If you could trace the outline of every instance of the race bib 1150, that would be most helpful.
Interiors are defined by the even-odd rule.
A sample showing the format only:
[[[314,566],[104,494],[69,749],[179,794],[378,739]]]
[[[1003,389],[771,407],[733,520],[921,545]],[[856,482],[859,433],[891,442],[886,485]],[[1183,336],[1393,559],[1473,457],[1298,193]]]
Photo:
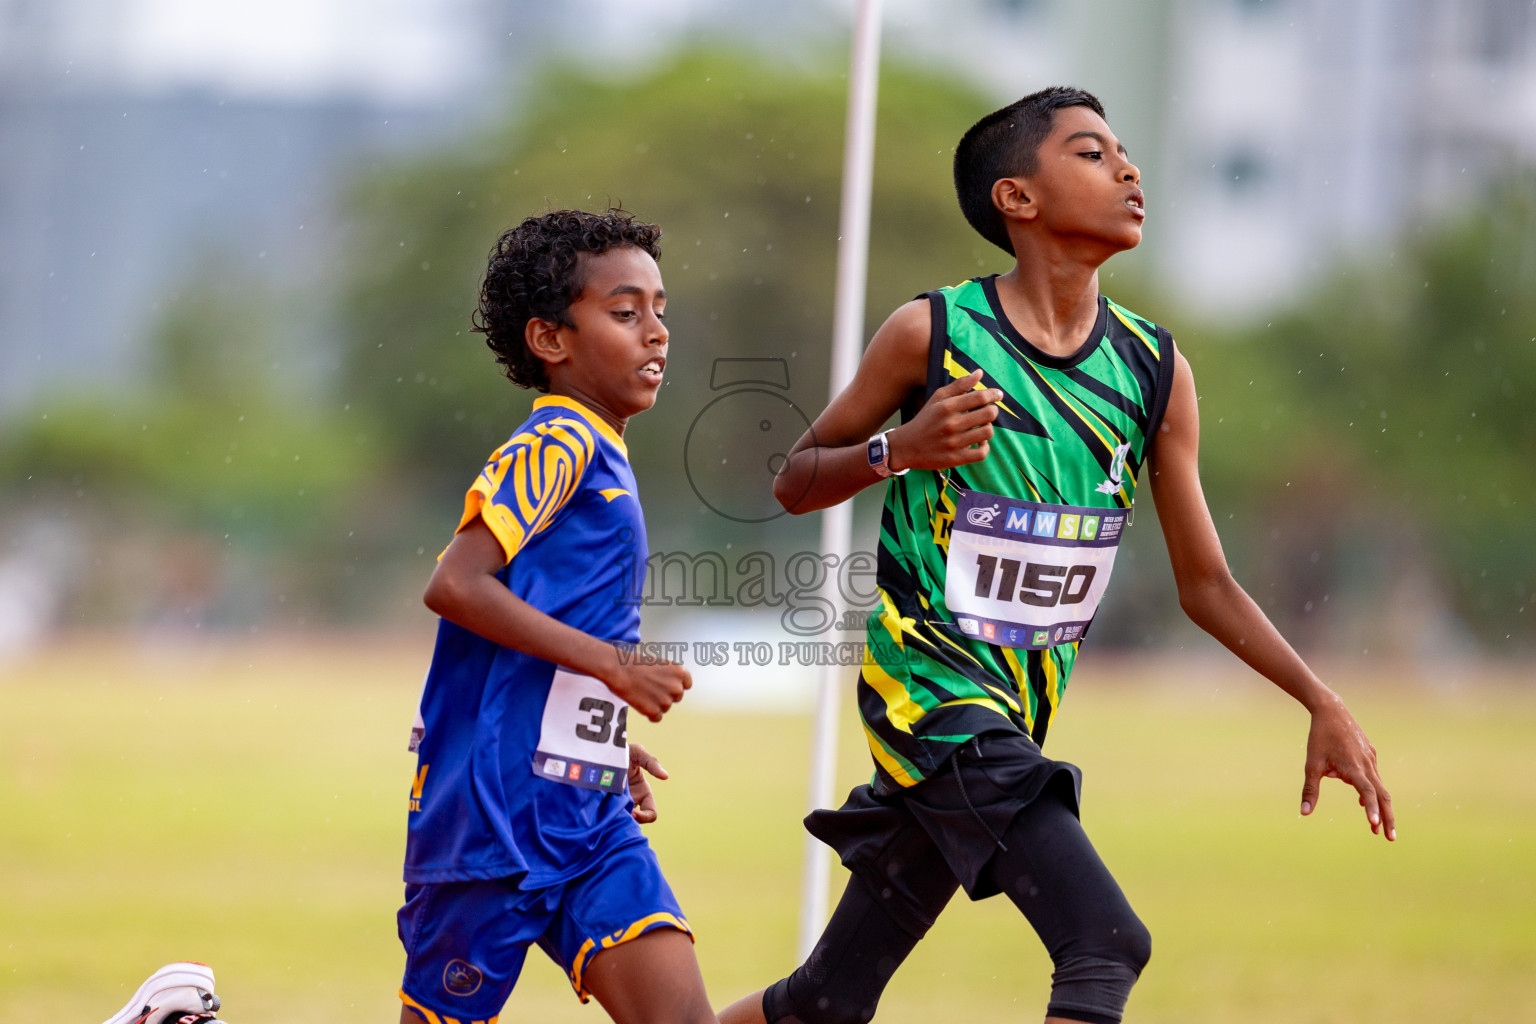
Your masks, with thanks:
[[[1003,647],[1041,649],[1080,640],[1094,616],[1108,583],[1129,510],[1067,506],[1023,501],[975,491],[961,491],[951,531],[946,566],[945,602],[960,632]]]
[[[533,774],[548,781],[619,794],[626,791],[628,763],[627,728],[628,705],[598,679],[556,668],[543,714],[540,735],[532,766]]]

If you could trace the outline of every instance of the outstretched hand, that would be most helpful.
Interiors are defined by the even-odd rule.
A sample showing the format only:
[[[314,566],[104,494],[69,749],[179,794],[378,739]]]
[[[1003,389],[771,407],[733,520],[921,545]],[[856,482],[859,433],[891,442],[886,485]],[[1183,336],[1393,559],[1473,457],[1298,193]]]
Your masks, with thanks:
[[[1302,815],[1310,815],[1317,806],[1320,793],[1320,780],[1325,777],[1340,779],[1358,792],[1360,805],[1364,808],[1373,833],[1381,833],[1389,841],[1396,840],[1395,821],[1390,796],[1378,772],[1376,749],[1340,699],[1335,696],[1332,701],[1313,712],[1308,738],[1305,777],[1300,810]]]
[[[654,794],[646,773],[662,781],[670,776],[656,758],[638,743],[630,742],[629,747],[629,765],[627,779],[630,795],[635,805],[631,815],[639,824],[648,824],[658,817]]]
[[[1003,392],[995,388],[978,388],[983,372],[976,370],[937,389],[912,420],[890,432],[892,469],[943,469],[980,461],[987,457],[994,430],[992,425],[998,414],[996,405],[1003,397]]]

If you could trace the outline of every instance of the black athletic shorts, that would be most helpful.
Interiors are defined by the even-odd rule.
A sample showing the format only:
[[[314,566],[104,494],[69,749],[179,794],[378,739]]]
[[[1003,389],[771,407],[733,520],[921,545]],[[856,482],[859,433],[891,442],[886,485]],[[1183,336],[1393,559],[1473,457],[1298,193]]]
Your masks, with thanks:
[[[983,873],[1016,815],[1050,786],[1058,786],[1072,813],[1077,814],[1082,776],[1076,766],[1046,758],[1037,744],[1022,732],[986,733],[959,747],[944,769],[912,787],[883,796],[868,785],[856,786],[841,809],[813,811],[805,820],[807,831],[837,851],[844,865],[880,896],[895,920],[914,934],[926,933],[958,881],[973,901],[988,897],[1000,891]]]

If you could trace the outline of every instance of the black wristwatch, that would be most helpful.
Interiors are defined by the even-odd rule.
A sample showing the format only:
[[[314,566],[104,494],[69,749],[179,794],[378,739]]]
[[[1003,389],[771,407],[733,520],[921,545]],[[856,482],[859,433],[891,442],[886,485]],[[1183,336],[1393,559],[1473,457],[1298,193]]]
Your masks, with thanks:
[[[870,438],[867,444],[867,456],[869,464],[881,478],[904,475],[910,470],[906,469],[898,471],[893,470],[888,463],[890,454],[888,436],[888,432],[882,432]]]

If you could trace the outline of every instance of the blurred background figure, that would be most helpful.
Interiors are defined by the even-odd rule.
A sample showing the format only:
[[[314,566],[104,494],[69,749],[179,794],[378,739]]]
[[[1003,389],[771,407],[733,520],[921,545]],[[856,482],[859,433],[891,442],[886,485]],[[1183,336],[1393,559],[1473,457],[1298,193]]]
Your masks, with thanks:
[[[808,0],[783,5],[679,0],[196,3],[191,0],[2,0],[0,37],[0,648],[62,628],[305,630],[414,620],[429,561],[442,546],[465,473],[520,420],[531,397],[500,386],[468,321],[482,254],[501,227],[545,206],[622,204],[662,223],[678,357],[640,451],[657,552],[720,559],[729,576],[743,552],[767,551],[779,566],[814,543],[813,524],[721,517],[688,485],[685,452],[717,358],[767,357],[789,366],[786,417],[824,401],[840,164],[847,4]],[[987,274],[1004,265],[953,216],[948,161],[959,130],[997,103],[1056,81],[1096,90],[1145,175],[1150,218],[1143,248],[1112,263],[1104,289],[1176,326],[1205,390],[1207,480],[1234,560],[1273,619],[1305,646],[1343,654],[1392,651],[1433,662],[1530,649],[1536,549],[1524,525],[1536,494],[1528,469],[1536,429],[1522,402],[1536,387],[1536,10],[1525,0],[1153,0],[961,0],[943,5],[891,0],[881,92],[869,309],[890,308],[961,264]],[[1191,639],[1166,608],[1169,583],[1136,554],[1158,531],[1133,530],[1114,607],[1094,643],[1174,645]],[[660,581],[647,605],[658,630],[712,604],[722,640],[764,632],[730,577],[710,592],[687,566]],[[768,451],[724,469],[712,486],[766,491]]]

